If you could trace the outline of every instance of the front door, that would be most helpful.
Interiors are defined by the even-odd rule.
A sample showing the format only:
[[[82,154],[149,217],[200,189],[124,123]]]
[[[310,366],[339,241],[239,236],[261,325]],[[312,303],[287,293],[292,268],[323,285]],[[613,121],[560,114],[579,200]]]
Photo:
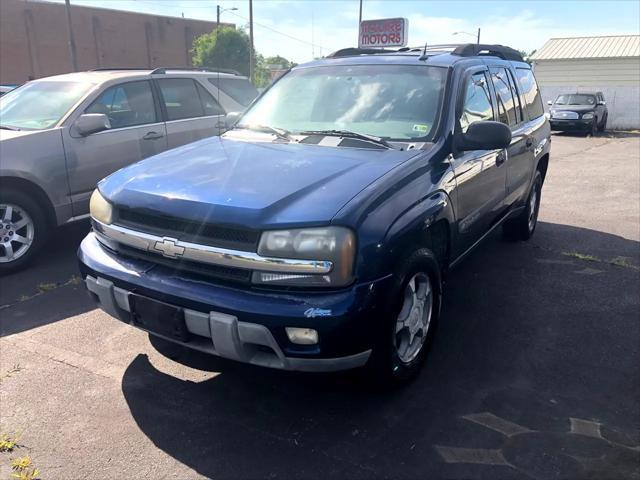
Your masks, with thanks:
[[[70,190],[74,216],[88,214],[88,200],[98,181],[121,168],[167,149],[167,139],[165,125],[160,119],[150,81],[134,81],[116,85],[108,88],[88,107],[81,113],[105,113],[110,120],[111,128],[88,136],[81,136],[71,127],[64,130],[63,139],[65,150]]]
[[[506,156],[504,150],[463,151],[452,158],[451,163],[455,173],[457,189],[457,221],[460,249],[456,252],[456,256],[462,254],[488,231],[503,211],[506,188]],[[463,99],[456,129],[459,133],[464,133],[470,124],[477,121],[495,120],[487,70],[473,72],[467,76],[462,94]]]

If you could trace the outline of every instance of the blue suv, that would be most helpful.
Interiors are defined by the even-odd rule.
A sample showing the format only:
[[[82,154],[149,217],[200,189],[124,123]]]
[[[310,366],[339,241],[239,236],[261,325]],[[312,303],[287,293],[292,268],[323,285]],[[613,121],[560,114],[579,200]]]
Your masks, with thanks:
[[[504,46],[470,44],[389,50],[344,49],[320,60],[297,66],[272,85],[242,116],[228,115],[236,121],[225,134],[182,146],[120,170],[100,182],[91,199],[92,230],[79,248],[80,268],[89,292],[103,310],[124,322],[186,347],[261,366],[302,371],[334,371],[364,367],[378,378],[395,384],[413,378],[427,354],[440,314],[443,281],[449,270],[499,225],[510,239],[527,240],[535,231],[542,187],[549,162],[550,130],[532,71],[517,51]]]

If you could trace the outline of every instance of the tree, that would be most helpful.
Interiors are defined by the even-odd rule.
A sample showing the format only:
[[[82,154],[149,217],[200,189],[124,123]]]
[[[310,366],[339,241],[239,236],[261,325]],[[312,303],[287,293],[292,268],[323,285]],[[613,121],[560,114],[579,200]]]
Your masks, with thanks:
[[[248,36],[244,31],[227,26],[225,26],[209,33],[201,35],[194,40],[192,52],[193,55],[192,60],[194,66],[198,66],[212,68],[222,68],[235,70],[244,75],[248,76],[249,72],[249,40]]]
[[[288,69],[298,65],[295,63],[290,61],[283,57],[278,55],[266,58],[260,54],[256,54],[255,83],[257,87],[267,87],[271,82],[271,68],[277,66],[281,69]]]

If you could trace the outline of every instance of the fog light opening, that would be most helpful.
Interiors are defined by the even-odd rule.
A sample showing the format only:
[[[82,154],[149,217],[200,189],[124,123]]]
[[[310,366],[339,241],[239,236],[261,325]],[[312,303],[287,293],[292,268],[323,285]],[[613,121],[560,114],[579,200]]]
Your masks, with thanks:
[[[314,329],[306,328],[290,327],[286,327],[286,332],[289,339],[292,343],[300,345],[314,345],[318,343],[318,332]]]

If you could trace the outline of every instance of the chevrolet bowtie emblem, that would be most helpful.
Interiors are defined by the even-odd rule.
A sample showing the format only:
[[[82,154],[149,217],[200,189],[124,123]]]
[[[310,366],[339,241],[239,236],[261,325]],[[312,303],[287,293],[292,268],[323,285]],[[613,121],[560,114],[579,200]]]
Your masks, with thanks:
[[[161,252],[163,256],[171,258],[176,258],[181,256],[184,254],[185,248],[176,244],[179,240],[165,237],[160,241],[158,241],[153,245],[154,250]]]

